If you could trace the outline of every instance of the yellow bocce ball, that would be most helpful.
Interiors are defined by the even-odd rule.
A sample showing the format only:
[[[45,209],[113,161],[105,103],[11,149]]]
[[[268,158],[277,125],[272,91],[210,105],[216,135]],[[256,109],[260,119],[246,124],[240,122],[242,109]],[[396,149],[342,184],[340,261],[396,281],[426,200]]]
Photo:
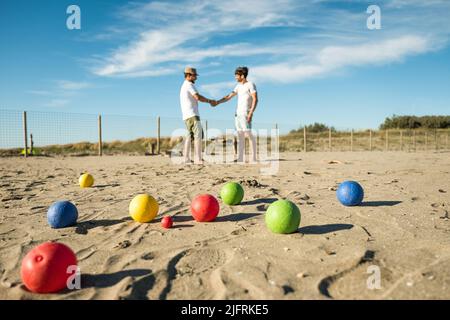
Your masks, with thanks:
[[[79,178],[79,184],[81,188],[85,188],[92,187],[94,183],[94,179],[93,176],[87,173],[83,173]]]
[[[159,210],[159,206],[156,200],[151,196],[147,194],[140,194],[135,196],[130,203],[129,208],[129,213],[132,218],[136,221],[142,223],[150,222],[152,220],[157,216]]]

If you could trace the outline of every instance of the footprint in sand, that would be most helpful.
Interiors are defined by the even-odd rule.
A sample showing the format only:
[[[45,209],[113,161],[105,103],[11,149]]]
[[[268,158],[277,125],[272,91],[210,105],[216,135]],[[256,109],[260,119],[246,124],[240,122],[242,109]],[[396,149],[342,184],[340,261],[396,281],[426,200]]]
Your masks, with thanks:
[[[209,298],[213,298],[217,294],[216,290],[224,288],[218,288],[219,282],[211,280],[211,274],[216,270],[222,267],[227,261],[227,255],[223,250],[209,249],[190,249],[181,251],[169,260],[167,268],[167,282],[165,287],[161,292],[159,299],[176,298],[191,298],[193,297],[202,299]],[[185,290],[176,290],[182,288]]]

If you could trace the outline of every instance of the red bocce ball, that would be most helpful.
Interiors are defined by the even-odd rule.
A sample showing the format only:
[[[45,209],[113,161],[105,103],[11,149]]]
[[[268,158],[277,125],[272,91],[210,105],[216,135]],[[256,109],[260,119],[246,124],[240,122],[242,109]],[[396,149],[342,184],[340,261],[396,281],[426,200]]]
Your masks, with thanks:
[[[173,221],[172,217],[168,216],[164,216],[166,217],[163,217],[161,221],[162,227],[167,229],[172,227],[173,223]]]
[[[21,270],[21,274],[22,280],[25,285],[30,291],[38,293],[50,293],[57,292],[67,287],[67,279],[75,273],[68,267],[77,265],[77,259],[74,253],[70,248],[63,244],[51,242],[46,242],[34,248],[26,255],[22,261]]]
[[[219,212],[220,208],[219,203],[215,197],[209,194],[203,194],[197,196],[192,200],[191,207],[191,211],[192,215],[196,221],[201,222],[210,222],[214,220],[217,216]]]

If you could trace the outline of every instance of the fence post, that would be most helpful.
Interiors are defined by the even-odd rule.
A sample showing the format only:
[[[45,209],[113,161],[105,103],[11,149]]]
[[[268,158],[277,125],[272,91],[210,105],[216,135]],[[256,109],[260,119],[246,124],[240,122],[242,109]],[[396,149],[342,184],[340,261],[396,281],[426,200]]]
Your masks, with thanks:
[[[306,124],[304,127],[304,131],[303,129],[304,133],[304,152],[307,152],[307,141],[306,128]]]
[[[30,155],[33,155],[34,147],[33,135],[31,133],[30,135]]]
[[[425,133],[425,150],[428,151],[428,134],[426,130]]]
[[[329,129],[329,151],[332,151],[332,147],[331,136],[331,126]]]
[[[390,130],[386,129],[386,140],[385,151],[388,151],[389,149],[389,131]]]
[[[413,144],[414,152],[416,152],[416,129],[413,129]]]
[[[102,123],[101,115],[98,115],[98,140],[99,138],[98,155],[101,156],[102,156]]]
[[[400,151],[403,151],[403,130],[400,130]]]
[[[435,128],[435,151],[438,151],[439,147],[438,146],[438,139],[437,128]]]
[[[407,143],[407,151],[410,152],[411,150],[411,140],[412,140],[411,136],[410,129],[408,130],[407,128],[407,136],[410,137],[410,138]]]
[[[350,145],[350,150],[352,153],[353,149],[353,131],[355,130],[351,129]]]
[[[150,154],[153,155],[155,154],[155,148],[156,146],[154,142],[153,141],[150,145]]]
[[[372,131],[370,128],[369,133],[369,151],[372,151]]]
[[[26,159],[28,155],[28,145],[27,128],[27,113],[25,110],[23,113],[23,122],[24,140],[24,144],[25,150],[24,155]]]
[[[204,140],[205,148],[204,146],[205,154],[206,154],[207,147],[208,135],[207,136],[208,128],[208,122],[209,121],[205,120],[205,129],[204,136],[205,142]]]
[[[278,146],[280,145],[279,138],[278,123],[275,123],[275,138],[277,142],[276,142]],[[273,145],[272,140],[274,137],[273,138],[271,134],[270,137],[270,142],[269,147],[270,145],[270,149],[271,155],[273,151],[272,152],[272,147]],[[268,138],[266,141],[266,146],[267,144]],[[257,151],[259,150],[259,147],[258,147]],[[259,146],[259,144],[258,142],[258,146]]]
[[[157,140],[156,153],[159,154],[160,154],[160,118],[158,115],[157,120]]]
[[[448,146],[448,137],[450,134],[450,130],[448,130],[445,140],[446,147],[447,151],[449,149]]]

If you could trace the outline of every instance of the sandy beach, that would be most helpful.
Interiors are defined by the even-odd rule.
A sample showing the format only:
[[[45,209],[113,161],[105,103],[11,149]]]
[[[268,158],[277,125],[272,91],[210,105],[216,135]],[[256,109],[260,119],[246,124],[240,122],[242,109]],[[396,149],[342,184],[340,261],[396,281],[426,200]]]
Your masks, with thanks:
[[[276,175],[267,176],[259,173],[259,165],[206,165],[202,167],[174,165],[166,156],[139,156],[0,158],[0,299],[450,299],[450,153],[416,152],[315,152],[313,153],[281,153],[280,170]],[[58,241],[71,247],[77,255],[82,275],[82,289],[43,295],[26,292],[20,278],[21,260],[27,252],[37,245],[47,241]],[[217,220],[211,223],[194,222],[189,211],[190,201],[199,193],[209,193],[218,196],[221,186],[228,181],[242,182],[245,192],[244,203],[231,207],[220,202],[221,210]],[[264,224],[264,212],[270,203],[279,198],[289,199],[298,205],[302,215],[299,231],[289,235],[272,234]],[[79,217],[77,226],[60,229],[48,227],[46,215],[48,207],[55,201],[64,199],[72,202],[78,207]],[[160,204],[159,216],[150,223],[141,224],[133,221],[128,214],[128,204],[138,193],[150,193]],[[357,207],[344,207],[336,199],[335,190],[339,182],[350,179],[359,181],[365,190],[364,204]],[[368,289],[367,282],[371,265],[380,268],[381,289]],[[96,178],[94,188],[81,189],[78,184],[78,176],[86,170]],[[164,230],[159,222],[163,215],[173,215],[174,228]]]

